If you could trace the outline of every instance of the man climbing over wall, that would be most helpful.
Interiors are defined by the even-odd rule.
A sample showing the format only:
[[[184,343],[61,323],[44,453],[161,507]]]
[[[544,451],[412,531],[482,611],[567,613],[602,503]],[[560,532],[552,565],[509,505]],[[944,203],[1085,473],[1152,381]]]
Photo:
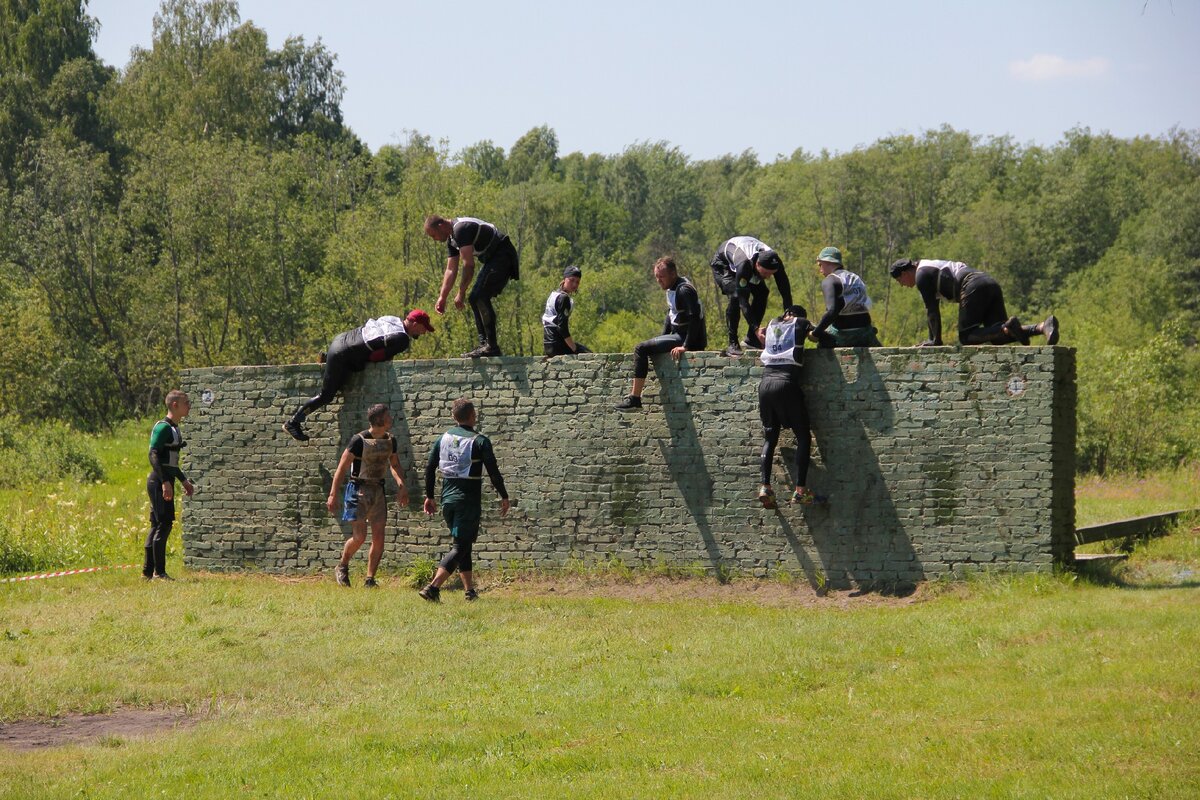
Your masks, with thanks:
[[[740,356],[742,351],[737,338],[739,311],[747,324],[747,334],[742,344],[753,349],[762,347],[758,332],[767,304],[769,292],[766,281],[774,277],[784,308],[792,305],[791,288],[782,260],[772,248],[752,236],[736,236],[721,244],[710,264],[717,286],[727,298],[725,317],[729,345],[725,352],[729,356]]]
[[[362,371],[368,363],[392,360],[395,356],[408,350],[412,339],[434,331],[427,312],[414,308],[403,320],[392,315],[369,320],[361,327],[340,333],[334,338],[325,356],[321,392],[307,401],[283,425],[283,430],[299,441],[306,441],[310,438],[302,427],[309,414],[332,401],[353,372]]]
[[[484,263],[466,300],[470,303],[478,334],[479,346],[463,355],[464,359],[501,356],[496,325],[496,313],[491,300],[501,293],[510,280],[519,280],[519,266],[517,252],[507,235],[493,224],[471,217],[457,217],[451,220],[435,215],[425,218],[424,232],[436,241],[447,243],[448,258],[435,310],[439,315],[444,314],[448,296],[458,274],[461,258],[462,278],[453,302],[456,308],[462,309],[467,286],[474,275],[476,257]]]
[[[807,319],[805,309],[799,306],[786,307],[783,315],[772,320],[760,333],[765,345],[759,359],[765,367],[759,386],[759,412],[765,440],[760,459],[761,480],[758,498],[765,508],[775,508],[777,503],[771,480],[771,471],[778,439],[783,428],[790,428],[796,436],[796,484],[791,496],[791,503],[807,505],[826,502],[826,498],[815,494],[806,486],[812,440],[806,403],[801,384],[801,371],[805,338],[811,334],[828,345],[829,333],[816,333],[814,326]]]
[[[927,311],[929,338],[918,346],[939,346],[943,344],[939,299],[959,304],[958,331],[959,341],[961,345],[1006,344],[1017,342],[1027,346],[1033,335],[1044,335],[1048,345],[1056,345],[1059,339],[1058,322],[1054,314],[1034,326],[1022,325],[1018,318],[1008,316],[1001,287],[989,274],[971,268],[962,262],[922,259],[901,259],[892,263],[888,271],[903,287],[918,289]]]
[[[849,347],[876,347],[881,346],[869,312],[872,305],[865,285],[860,276],[843,268],[841,251],[835,247],[825,247],[818,255],[818,269],[823,278],[821,286],[826,305],[826,311],[816,326],[814,334],[829,333],[830,339],[824,339],[822,346]]]
[[[390,432],[393,422],[389,409],[385,404],[375,404],[368,409],[369,428],[354,435],[343,453],[335,472],[326,505],[330,513],[336,513],[339,489],[344,478],[349,475],[344,491],[342,521],[352,523],[352,535],[345,541],[341,558],[335,570],[335,578],[338,585],[350,588],[349,562],[364,542],[368,523],[371,527],[372,539],[368,556],[368,568],[363,588],[375,588],[377,571],[383,553],[387,511],[385,477],[389,468],[398,488],[397,502],[400,509],[407,507],[409,499],[398,457],[398,441]]]
[[[634,349],[635,361],[634,374],[631,393],[615,407],[624,413],[642,408],[641,397],[648,374],[650,355],[669,352],[675,361],[679,362],[685,352],[703,350],[708,346],[704,315],[696,288],[688,279],[679,275],[674,259],[664,256],[656,261],[653,268],[655,280],[666,293],[668,308],[662,335],[639,343]]]
[[[563,278],[558,287],[552,292],[547,300],[542,317],[544,332],[544,352],[546,356],[571,355],[591,352],[586,347],[576,342],[570,334],[569,320],[573,307],[572,295],[578,291],[581,279],[581,269],[577,266],[571,265],[564,269]]]
[[[472,572],[472,549],[478,535],[481,517],[482,471],[486,469],[493,486],[501,498],[500,515],[506,516],[510,507],[510,501],[489,439],[475,430],[477,415],[474,404],[465,397],[453,402],[451,413],[456,423],[433,444],[426,466],[424,512],[431,517],[438,509],[433,497],[437,471],[442,472],[442,514],[453,540],[452,548],[441,561],[431,582],[419,591],[421,597],[430,602],[440,601],[440,588],[457,568],[463,583],[466,601],[478,599]]]

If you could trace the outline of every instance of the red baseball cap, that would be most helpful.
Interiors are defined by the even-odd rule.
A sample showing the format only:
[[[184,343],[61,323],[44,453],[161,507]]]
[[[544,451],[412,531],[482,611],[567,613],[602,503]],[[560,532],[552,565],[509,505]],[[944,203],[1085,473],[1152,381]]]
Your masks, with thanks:
[[[429,315],[424,310],[418,309],[413,309],[406,315],[406,322],[411,323],[419,323],[425,326],[431,333],[435,330],[431,323]]]

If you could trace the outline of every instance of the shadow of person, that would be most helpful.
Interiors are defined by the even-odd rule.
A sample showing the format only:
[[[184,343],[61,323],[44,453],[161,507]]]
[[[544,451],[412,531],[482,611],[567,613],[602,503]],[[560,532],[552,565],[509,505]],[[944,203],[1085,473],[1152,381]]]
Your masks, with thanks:
[[[893,480],[906,457],[903,447],[897,446],[893,403],[870,348],[818,350],[806,355],[804,387],[809,406],[811,423],[821,462],[820,485],[810,476],[809,484],[829,497],[829,505],[798,506],[780,514],[801,517],[824,576],[830,587],[856,589],[856,593],[875,592],[890,594],[907,592],[926,576],[892,499]],[[788,524],[784,532],[803,566],[804,541]],[[789,476],[795,481],[794,465],[788,462]]]
[[[705,461],[703,446],[696,428],[693,411],[687,399],[686,381],[691,370],[686,359],[677,367],[668,354],[654,356],[655,370],[660,382],[660,399],[668,431],[668,438],[658,437],[657,443],[671,480],[676,484],[687,513],[699,534],[704,552],[714,575],[723,583],[731,576],[730,565],[726,562],[710,521],[714,483]]]

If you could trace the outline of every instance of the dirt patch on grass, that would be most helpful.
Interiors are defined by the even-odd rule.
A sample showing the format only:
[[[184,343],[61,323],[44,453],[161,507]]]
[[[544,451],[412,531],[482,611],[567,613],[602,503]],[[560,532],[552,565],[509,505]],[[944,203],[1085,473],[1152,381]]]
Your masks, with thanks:
[[[654,576],[617,577],[553,575],[538,574],[520,577],[496,583],[482,581],[482,591],[493,596],[573,598],[582,597],[597,597],[654,602],[670,602],[684,600],[701,600],[723,602],[741,602],[774,607],[856,607],[864,605],[908,605],[925,599],[923,587],[883,587],[873,590],[817,590],[805,583],[796,582],[741,580],[721,583],[710,578],[670,578]]]
[[[76,714],[44,720],[25,720],[0,724],[0,746],[20,750],[28,750],[99,741],[114,744],[124,739],[145,737],[168,731],[186,729],[196,724],[196,719],[179,710],[130,709],[103,714],[88,715]]]

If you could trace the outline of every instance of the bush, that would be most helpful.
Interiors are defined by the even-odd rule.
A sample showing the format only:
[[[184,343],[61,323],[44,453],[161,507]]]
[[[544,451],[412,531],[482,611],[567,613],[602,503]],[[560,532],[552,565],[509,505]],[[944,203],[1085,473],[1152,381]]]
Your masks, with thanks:
[[[22,425],[14,417],[0,416],[0,488],[12,488],[33,483],[65,479],[93,482],[105,479],[105,472],[89,437],[58,421],[35,425]]]

